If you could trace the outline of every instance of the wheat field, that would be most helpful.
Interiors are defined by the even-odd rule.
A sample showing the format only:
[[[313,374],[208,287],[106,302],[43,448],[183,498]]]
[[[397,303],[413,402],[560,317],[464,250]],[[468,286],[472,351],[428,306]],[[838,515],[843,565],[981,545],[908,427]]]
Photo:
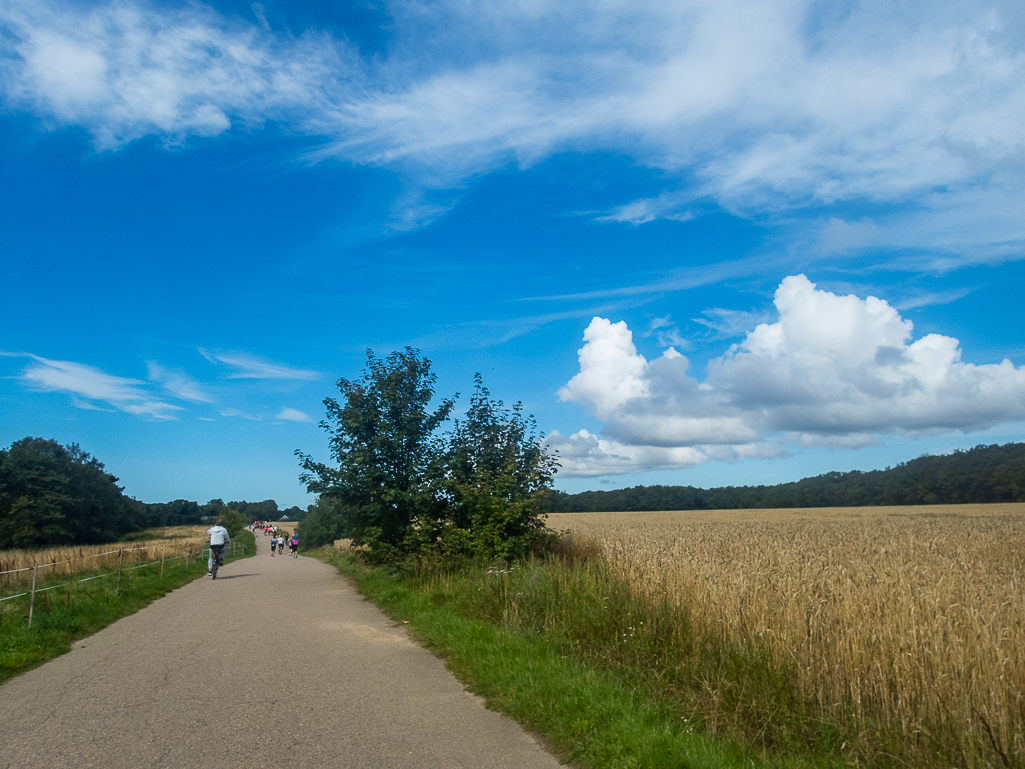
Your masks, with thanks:
[[[148,530],[132,541],[86,546],[62,546],[33,550],[0,550],[0,590],[16,587],[32,581],[32,567],[39,566],[38,575],[42,578],[116,566],[120,556],[124,563],[139,563],[196,554],[206,543],[206,526],[184,526]]]
[[[898,738],[905,756],[919,756],[921,766],[932,765],[928,756],[937,749],[967,768],[1025,765],[1025,504],[990,505],[624,513],[551,514],[548,526],[598,541],[612,569],[640,595],[653,600],[671,600],[687,607],[694,623],[729,640],[756,639],[794,673],[796,689],[822,713],[875,735],[878,746]]]

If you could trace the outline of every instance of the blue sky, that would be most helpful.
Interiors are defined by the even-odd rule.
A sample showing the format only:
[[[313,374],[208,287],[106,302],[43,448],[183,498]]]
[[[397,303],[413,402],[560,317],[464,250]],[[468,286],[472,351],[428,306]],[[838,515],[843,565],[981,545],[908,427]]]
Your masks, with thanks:
[[[0,444],[35,435],[81,444],[144,501],[276,498],[281,505],[308,504],[293,450],[328,459],[326,434],[317,426],[337,378],[359,376],[367,347],[382,355],[411,344],[433,361],[439,395],[469,394],[477,370],[497,398],[523,402],[562,460],[557,486],[568,491],[661,483],[707,486],[782,482],[833,470],[880,468],[924,454],[1023,439],[1025,432],[1025,14],[1020,3],[780,2],[227,2],[105,3],[8,0],[0,9],[0,248],[3,262],[0,350]]]

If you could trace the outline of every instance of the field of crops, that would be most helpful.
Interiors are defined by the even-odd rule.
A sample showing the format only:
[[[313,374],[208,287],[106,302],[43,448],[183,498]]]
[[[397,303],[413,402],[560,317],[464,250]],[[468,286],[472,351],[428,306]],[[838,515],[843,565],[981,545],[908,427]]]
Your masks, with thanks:
[[[671,600],[687,607],[693,622],[730,640],[751,639],[792,670],[799,692],[827,716],[878,733],[880,742],[899,738],[903,755],[926,759],[939,747],[964,767],[1025,766],[1025,504],[1008,505],[578,514],[552,514],[548,526],[597,540],[613,569],[638,594],[654,601]]]
[[[170,559],[198,552],[206,543],[206,527],[190,526],[148,530],[139,538],[124,542],[83,546],[63,546],[32,550],[12,550],[0,551],[0,573],[0,587],[0,591],[15,589],[32,580],[32,567],[39,567],[39,576],[43,578],[113,567],[120,558],[125,565],[157,560],[162,557]]]

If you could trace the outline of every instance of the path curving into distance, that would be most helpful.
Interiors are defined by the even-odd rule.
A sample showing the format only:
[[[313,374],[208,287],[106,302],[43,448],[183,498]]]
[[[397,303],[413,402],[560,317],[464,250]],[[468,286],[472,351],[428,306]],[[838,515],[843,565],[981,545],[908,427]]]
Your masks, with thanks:
[[[0,766],[4,769],[122,768],[245,767],[388,769],[395,767],[499,769],[552,769],[560,764],[514,722],[485,708],[482,700],[468,693],[432,654],[419,647],[330,566],[311,558],[270,557],[267,539],[257,534],[258,555],[223,567],[217,580],[199,579],[74,645],[71,652],[0,686]]]

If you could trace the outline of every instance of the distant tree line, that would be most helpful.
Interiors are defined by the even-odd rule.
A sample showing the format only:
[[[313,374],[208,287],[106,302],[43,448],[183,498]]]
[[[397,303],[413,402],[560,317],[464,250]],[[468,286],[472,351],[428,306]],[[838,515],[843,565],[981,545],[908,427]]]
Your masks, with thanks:
[[[296,507],[281,510],[273,499],[258,502],[210,500],[207,504],[181,499],[165,503],[144,503],[124,495],[117,477],[107,472],[102,463],[75,444],[64,446],[51,439],[27,437],[0,451],[0,549],[40,546],[112,542],[147,528],[201,524],[213,517],[224,517],[232,523],[228,530],[240,528],[253,520],[276,519],[286,515],[292,520],[301,520],[309,511]]]
[[[860,506],[959,504],[1007,502],[1025,502],[1025,443],[981,446],[941,456],[926,456],[879,471],[832,472],[794,482],[768,486],[745,486],[702,489],[689,486],[639,486],[628,489],[584,492],[572,495],[556,491],[551,493],[548,503],[551,512],[591,512]]]
[[[303,471],[300,478],[320,500],[303,524],[304,543],[314,546],[345,538],[367,549],[369,559],[391,562],[411,557],[514,557],[546,541],[544,508],[556,467],[533,420],[523,415],[520,403],[509,408],[491,396],[478,373],[466,413],[447,433],[440,432],[459,396],[442,400],[432,411],[435,378],[429,361],[410,347],[380,360],[369,350],[362,378],[336,382],[343,400],[325,399],[328,416],[322,424],[331,434],[330,445],[335,464],[328,466],[297,450]]]

